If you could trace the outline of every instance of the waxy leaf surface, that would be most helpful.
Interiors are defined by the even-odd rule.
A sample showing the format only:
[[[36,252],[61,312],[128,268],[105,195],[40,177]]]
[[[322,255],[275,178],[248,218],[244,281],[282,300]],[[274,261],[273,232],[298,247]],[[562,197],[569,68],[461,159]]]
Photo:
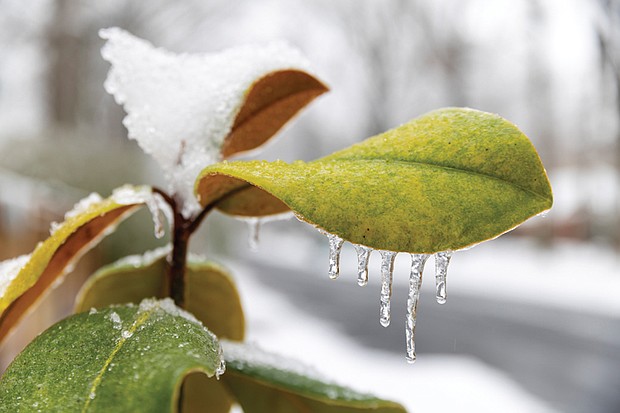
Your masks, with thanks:
[[[0,342],[35,303],[43,297],[45,293],[58,279],[64,275],[79,258],[98,243],[103,237],[112,232],[117,224],[137,210],[146,198],[151,195],[150,188],[144,187],[122,187],[122,193],[132,195],[122,199],[117,196],[91,202],[68,216],[64,222],[56,227],[52,235],[36,247],[29,259],[9,284],[0,298]]]
[[[407,411],[398,403],[381,399],[369,394],[363,394],[342,386],[327,382],[317,377],[305,367],[293,367],[291,361],[256,349],[246,344],[226,343],[224,353],[228,370],[221,380],[234,396],[246,413],[360,413],[365,412],[388,413],[402,413]]]
[[[16,358],[0,381],[0,410],[10,412],[27,411],[70,412],[176,412],[181,383],[188,374],[195,372],[213,376],[220,363],[219,345],[214,335],[173,306],[171,300],[160,301],[148,300],[137,306],[121,306],[90,313],[81,313],[64,320],[50,328],[36,339]]]
[[[165,286],[167,266],[166,257],[168,249],[149,253],[144,257],[129,257],[102,268],[84,284],[76,300],[75,312],[86,311],[92,308],[103,308],[115,304],[138,303],[145,298],[166,298]],[[186,309],[199,319],[207,328],[219,337],[234,340],[242,340],[244,336],[244,317],[239,295],[232,279],[222,267],[212,262],[200,260],[190,255],[186,270],[187,281],[186,286]]]
[[[515,126],[499,116],[470,109],[448,108],[432,112],[394,129],[321,159],[311,162],[224,162],[205,168],[196,182],[196,192],[202,205],[213,205],[230,214],[249,216],[261,216],[292,210],[303,220],[353,243],[362,244],[373,248],[403,252],[422,253],[461,249],[498,236],[551,207],[553,198],[546,172],[535,149],[527,137]]]
[[[101,269],[90,278],[81,290],[76,300],[76,311],[86,311],[92,308],[103,308],[114,304],[137,303],[145,298],[154,297],[164,298],[167,266],[166,257],[169,249],[147,253],[141,257],[128,257]],[[214,263],[200,260],[191,256],[188,261],[186,287],[186,309],[199,319],[206,327],[220,338],[235,340],[242,340],[244,336],[244,317],[239,295],[232,279],[222,267]],[[215,413],[224,413],[229,411],[233,401],[219,381],[200,374],[191,374],[185,380],[182,393],[184,413],[204,411],[204,406],[209,406],[209,411]]]

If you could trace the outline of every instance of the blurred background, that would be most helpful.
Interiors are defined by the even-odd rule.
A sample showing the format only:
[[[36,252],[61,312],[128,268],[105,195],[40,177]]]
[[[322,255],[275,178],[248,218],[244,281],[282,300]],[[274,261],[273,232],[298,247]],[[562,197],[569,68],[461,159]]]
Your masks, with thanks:
[[[249,337],[266,348],[305,360],[338,381],[403,402],[413,412],[620,412],[620,121],[620,1],[610,0],[371,0],[150,1],[0,0],[0,260],[31,251],[48,233],[50,221],[58,221],[75,202],[95,190],[105,196],[124,183],[164,185],[160,171],[127,137],[121,122],[125,114],[102,87],[109,66],[101,57],[98,29],[116,25],[174,52],[212,52],[237,45],[283,39],[302,49],[331,90],[282,131],[256,158],[312,160],[400,124],[433,109],[445,106],[467,106],[499,114],[517,124],[533,141],[549,173],[556,199],[552,211],[493,241],[454,255],[448,280],[449,300],[443,307],[433,302],[432,269],[428,267],[417,326],[418,362],[412,366],[404,362],[404,319],[408,265],[407,257],[397,257],[392,325],[385,330],[378,324],[378,257],[373,258],[372,282],[365,288],[356,287],[354,248],[344,245],[341,277],[335,283],[326,279],[328,242],[311,228],[293,220],[264,225],[256,254],[246,246],[246,224],[214,213],[194,240],[192,249],[228,265],[237,278],[247,312]],[[144,251],[167,241],[153,239],[149,214],[139,212],[86,257],[61,287],[54,291],[0,353],[2,367],[40,330],[71,311],[74,292],[94,269],[121,256]]]

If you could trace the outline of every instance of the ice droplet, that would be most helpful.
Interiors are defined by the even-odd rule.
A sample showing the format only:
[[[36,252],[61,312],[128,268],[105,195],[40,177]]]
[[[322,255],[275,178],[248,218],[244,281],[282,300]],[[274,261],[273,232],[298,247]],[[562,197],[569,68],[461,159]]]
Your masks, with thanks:
[[[124,339],[129,339],[133,334],[134,333],[128,330],[123,330],[121,334]]]
[[[381,250],[380,252],[382,260],[381,265],[381,284],[380,307],[380,322],[383,327],[387,327],[390,323],[390,319],[392,287],[392,281],[394,265],[394,262],[397,252]]]
[[[359,286],[366,286],[368,282],[368,265],[369,259],[372,249],[362,245],[356,244],[354,246],[357,254],[358,262],[358,277],[357,281]]]
[[[429,256],[428,254],[411,254],[412,260],[410,277],[409,282],[409,290],[407,302],[407,307],[405,328],[406,342],[406,358],[409,363],[413,363],[416,359],[415,344],[414,338],[415,332],[417,309],[419,299],[419,295],[422,282],[422,275],[425,264]]]
[[[339,275],[339,269],[340,255],[342,247],[344,240],[336,235],[327,233],[327,238],[328,236],[330,250],[329,251],[329,277],[332,279],[336,279]]]
[[[441,304],[445,303],[447,298],[446,283],[447,269],[452,255],[452,251],[446,251],[442,252],[435,253],[435,266],[436,288],[436,297],[437,303]]]
[[[248,227],[248,245],[251,251],[255,252],[258,251],[258,246],[260,238],[260,230],[261,222],[258,217],[252,217],[246,219]]]
[[[91,392],[89,395],[89,398],[92,400],[94,400],[96,396],[96,393],[95,392]]]
[[[149,210],[151,214],[154,226],[154,234],[157,239],[161,239],[165,235],[164,216],[163,209],[161,205],[162,199],[157,193],[152,196],[147,198],[146,205]]]
[[[152,191],[151,187],[138,187],[130,185],[125,185],[113,190],[112,199],[116,202],[122,205],[145,203],[151,214],[154,226],[154,234],[157,239],[162,238],[165,233],[165,229],[164,218],[169,222],[173,222],[173,215],[172,211],[161,195]]]
[[[225,374],[226,368],[226,363],[224,358],[223,351],[221,346],[220,344],[219,351],[220,363],[216,370],[215,375],[217,380],[219,380],[221,375]]]
[[[122,328],[122,322],[120,316],[114,311],[111,313],[110,313],[109,317],[113,324],[113,328],[119,330],[123,329]]]

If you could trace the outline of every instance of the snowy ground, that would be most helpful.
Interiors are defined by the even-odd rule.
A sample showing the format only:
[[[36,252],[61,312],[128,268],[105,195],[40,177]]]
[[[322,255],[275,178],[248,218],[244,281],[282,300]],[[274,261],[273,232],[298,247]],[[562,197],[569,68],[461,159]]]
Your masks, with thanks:
[[[456,356],[423,356],[413,365],[406,364],[404,357],[363,347],[322,321],[297,309],[281,296],[268,290],[248,276],[238,278],[242,295],[247,298],[244,302],[248,319],[248,340],[255,342],[265,349],[289,356],[313,365],[327,376],[343,384],[401,402],[412,412],[521,412],[551,412],[552,410],[522,390],[505,375],[471,358]],[[235,273],[251,274],[251,268],[236,267]]]
[[[327,256],[327,245],[316,246],[316,240],[307,234],[297,235],[280,230],[290,224],[285,223],[276,231],[265,230],[259,253],[243,264],[227,263],[238,279],[248,319],[248,339],[267,349],[305,361],[339,382],[401,402],[412,412],[549,412],[554,411],[547,403],[526,391],[508,375],[472,357],[461,355],[423,354],[413,366],[404,361],[404,344],[402,354],[372,349],[356,342],[339,329],[303,310],[279,293],[271,290],[257,279],[264,274],[256,274],[256,262],[275,262],[286,268],[301,268],[326,274],[327,262],[316,258]],[[471,250],[455,254],[448,277],[449,296],[476,294],[491,295],[519,305],[534,304],[616,316],[620,317],[620,304],[614,299],[620,291],[620,280],[615,271],[619,258],[612,253],[587,246],[563,245],[550,251],[538,248],[530,243],[508,239],[481,245]],[[408,263],[404,256],[397,259],[394,294],[406,294]],[[355,257],[351,247],[345,247],[342,258],[342,278],[347,277],[354,281]],[[428,261],[424,289],[432,289],[433,261]],[[378,257],[373,256],[371,266],[371,287],[378,279]],[[377,306],[378,298],[368,306]],[[350,288],[358,288],[352,281]],[[379,323],[376,319],[367,323]]]

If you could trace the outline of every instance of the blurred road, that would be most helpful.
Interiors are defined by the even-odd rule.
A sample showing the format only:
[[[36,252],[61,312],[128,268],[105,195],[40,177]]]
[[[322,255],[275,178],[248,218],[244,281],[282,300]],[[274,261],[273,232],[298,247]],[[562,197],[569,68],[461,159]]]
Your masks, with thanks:
[[[465,354],[476,358],[508,374],[525,389],[560,411],[571,413],[620,413],[620,320],[602,316],[495,300],[489,297],[479,297],[450,291],[448,282],[449,299],[446,305],[436,305],[432,289],[423,289],[418,314],[416,341],[419,358],[429,353]],[[395,286],[392,304],[392,323],[387,329],[380,326],[378,313],[379,285],[371,284],[364,288],[357,287],[353,277],[343,276],[331,282],[326,275],[291,273],[280,268],[255,263],[262,275],[258,280],[266,286],[282,293],[298,308],[323,319],[365,346],[403,354],[405,350],[404,335],[406,289],[401,285]]]

